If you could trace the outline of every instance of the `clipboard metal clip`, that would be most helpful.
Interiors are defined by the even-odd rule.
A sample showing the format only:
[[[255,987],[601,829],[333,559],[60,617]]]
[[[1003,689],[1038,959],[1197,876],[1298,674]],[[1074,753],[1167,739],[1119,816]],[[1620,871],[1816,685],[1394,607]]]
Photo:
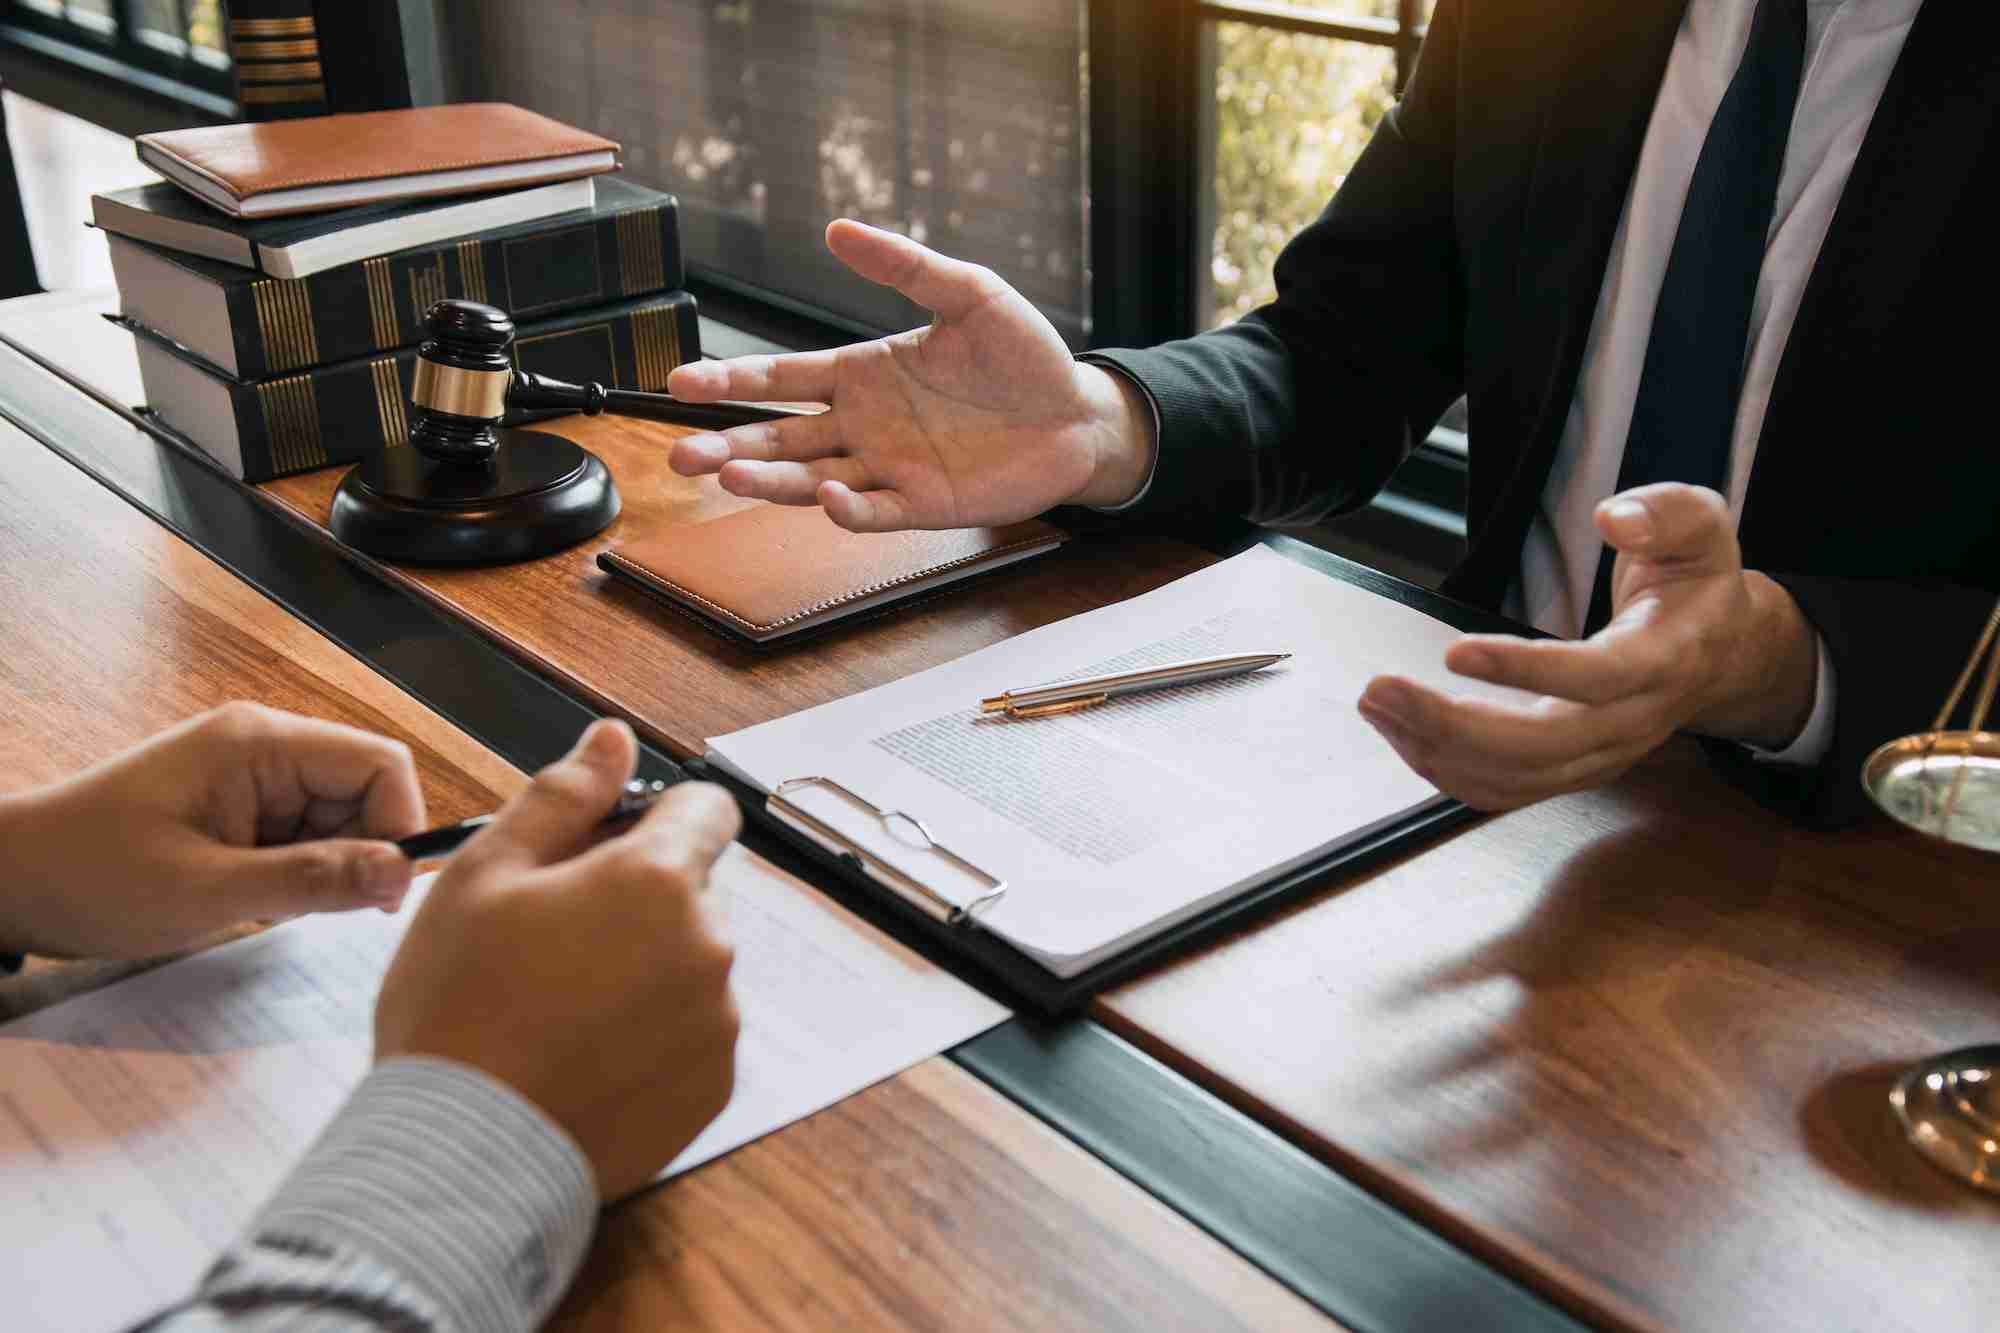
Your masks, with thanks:
[[[933,916],[954,927],[973,923],[979,912],[1006,896],[1006,884],[938,842],[921,819],[905,811],[882,809],[829,777],[809,776],[785,780],[772,790],[766,801],[766,809],[803,828],[860,862],[873,876]],[[850,837],[789,799],[789,793],[808,788],[823,788],[876,819],[890,836],[912,848],[935,853],[988,887],[968,903],[959,904],[867,849]]]

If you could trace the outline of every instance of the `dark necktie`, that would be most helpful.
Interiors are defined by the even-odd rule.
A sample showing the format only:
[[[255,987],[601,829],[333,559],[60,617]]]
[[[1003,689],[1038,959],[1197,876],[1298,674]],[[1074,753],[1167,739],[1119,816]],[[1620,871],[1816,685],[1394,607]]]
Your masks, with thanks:
[[[1803,69],[1806,32],[1806,0],[1760,0],[1744,55],[1710,126],[1695,168],[1653,321],[1616,490],[1676,480],[1725,491],[1752,310]],[[1584,633],[1593,633],[1611,618],[1611,579],[1616,553],[1607,546],[1602,552]]]

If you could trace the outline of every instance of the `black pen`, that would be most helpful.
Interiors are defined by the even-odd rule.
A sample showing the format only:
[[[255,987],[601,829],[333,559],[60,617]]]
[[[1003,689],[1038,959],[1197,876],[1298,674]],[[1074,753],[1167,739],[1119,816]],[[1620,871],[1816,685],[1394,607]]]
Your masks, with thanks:
[[[822,409],[803,409],[725,400],[708,403],[693,403],[670,398],[655,409],[656,419],[704,430],[719,431],[742,425],[781,420],[791,417],[818,415]]]
[[[452,852],[495,819],[495,814],[484,814],[467,819],[455,824],[432,829],[396,841],[396,846],[413,862],[438,859]],[[665,781],[635,779],[626,785],[612,810],[603,821],[604,826],[644,813],[669,787]]]

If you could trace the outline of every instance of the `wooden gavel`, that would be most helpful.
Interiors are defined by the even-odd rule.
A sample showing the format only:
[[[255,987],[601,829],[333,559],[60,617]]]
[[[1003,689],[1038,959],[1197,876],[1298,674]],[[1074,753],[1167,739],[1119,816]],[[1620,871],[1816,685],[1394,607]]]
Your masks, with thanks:
[[[552,410],[624,416],[719,428],[812,413],[805,409],[736,403],[690,404],[663,394],[570,383],[514,369],[510,354],[516,334],[512,318],[496,307],[462,300],[443,300],[430,307],[415,365],[409,449],[388,448],[362,459],[342,481],[330,509],[329,528],[343,543],[383,559],[417,564],[478,565],[533,559],[573,545],[605,529],[621,512],[619,492],[603,462],[580,445],[552,433],[503,426],[509,410]]]
[[[713,429],[808,414],[813,410],[729,402],[703,404],[684,402],[667,394],[606,387],[598,383],[575,384],[514,368],[510,354],[516,331],[512,319],[497,307],[449,298],[433,304],[425,315],[426,340],[419,349],[413,382],[411,445],[438,460],[477,464],[490,460],[497,443],[496,428],[508,411],[552,410],[642,418]]]

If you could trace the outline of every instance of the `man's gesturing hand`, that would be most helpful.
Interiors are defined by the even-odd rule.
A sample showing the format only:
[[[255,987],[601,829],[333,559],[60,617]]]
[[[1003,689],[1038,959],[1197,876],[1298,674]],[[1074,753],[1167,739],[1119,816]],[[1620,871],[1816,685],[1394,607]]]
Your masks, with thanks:
[[[1107,371],[1074,361],[1055,329],[1024,297],[986,269],[938,255],[909,238],[849,221],[837,221],[826,232],[831,252],[864,278],[892,287],[936,316],[929,327],[830,351],[685,364],[671,374],[670,392],[692,403],[723,399],[828,402],[829,412],[691,436],[674,444],[671,465],[684,475],[716,474],[731,493],[791,505],[820,504],[840,526],[857,531],[976,526],[1018,521],[1062,503],[1117,505],[1137,493],[1151,464],[1150,413],[1135,388]]]
[[[410,1054],[443,1057],[476,1068],[512,1086],[572,1135],[592,1163],[601,1199],[612,1200],[647,1183],[726,1105],[732,1090],[738,1018],[727,980],[734,957],[705,891],[710,869],[739,828],[735,805],[719,787],[690,783],[673,788],[629,832],[598,843],[595,832],[635,768],[636,744],[623,724],[599,722],[454,857],[419,910],[379,993],[375,1027],[377,1060]]]
[[[1613,578],[1613,619],[1602,631],[1584,641],[1530,641],[1499,635],[1469,636],[1452,647],[1445,664],[1456,674],[1528,690],[1540,697],[1526,706],[1447,696],[1407,680],[1383,676],[1370,683],[1360,702],[1361,711],[1419,774],[1467,804],[1492,811],[1612,780],[1680,729],[1780,748],[1798,736],[1810,714],[1816,686],[1816,634],[1784,588],[1757,572],[1745,571],[1725,504],[1714,491],[1678,484],[1659,484],[1616,495],[1597,508],[1597,529],[1618,553]]]

